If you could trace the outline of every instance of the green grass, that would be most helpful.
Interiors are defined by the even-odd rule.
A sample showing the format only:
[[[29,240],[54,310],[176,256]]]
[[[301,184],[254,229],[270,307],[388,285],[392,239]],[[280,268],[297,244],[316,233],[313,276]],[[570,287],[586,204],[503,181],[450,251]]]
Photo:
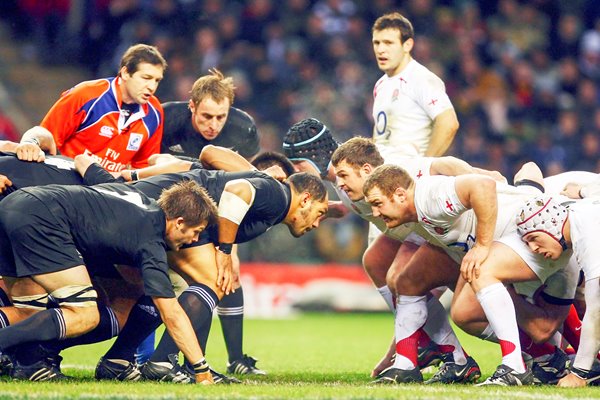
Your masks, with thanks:
[[[310,399],[525,399],[600,398],[600,388],[564,389],[552,387],[502,388],[479,388],[471,386],[439,386],[409,385],[378,387],[370,385],[369,373],[389,345],[393,332],[392,317],[384,314],[310,314],[287,320],[249,320],[245,322],[245,352],[260,359],[258,366],[268,371],[269,375],[264,377],[244,378],[244,385],[226,385],[203,386],[148,383],[115,383],[93,381],[93,370],[99,357],[108,347],[107,343],[70,349],[64,352],[63,371],[77,378],[73,381],[57,383],[39,383],[15,382],[2,378],[0,382],[0,398],[39,399],[68,399],[72,398],[93,399],[188,399],[197,398],[220,399],[280,399],[285,398]],[[479,363],[485,376],[489,376],[500,361],[499,349],[495,346],[465,335],[460,335],[464,346]],[[213,367],[220,371],[225,371],[226,355],[218,321],[215,319],[206,357]]]

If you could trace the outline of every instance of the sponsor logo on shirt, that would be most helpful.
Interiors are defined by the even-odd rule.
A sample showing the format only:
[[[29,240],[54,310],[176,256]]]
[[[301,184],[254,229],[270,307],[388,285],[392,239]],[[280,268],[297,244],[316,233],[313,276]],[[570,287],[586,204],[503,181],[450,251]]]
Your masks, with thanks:
[[[111,138],[114,136],[114,128],[113,128],[109,126],[102,126],[99,133],[100,136]]]
[[[143,134],[135,133],[131,133],[130,136],[127,147],[126,149],[130,151],[137,151],[140,149],[142,142],[143,138]]]

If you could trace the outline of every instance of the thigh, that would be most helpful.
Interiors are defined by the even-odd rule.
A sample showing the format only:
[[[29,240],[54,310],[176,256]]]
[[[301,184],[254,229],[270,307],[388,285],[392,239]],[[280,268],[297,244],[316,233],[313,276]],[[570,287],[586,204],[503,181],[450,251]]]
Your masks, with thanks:
[[[380,287],[386,285],[386,275],[398,252],[401,247],[402,242],[396,240],[380,234],[367,248],[363,256],[363,267],[375,285],[375,286]]]
[[[51,293],[57,290],[71,285],[86,286],[92,286],[91,280],[86,267],[84,265],[81,265],[64,270],[35,275],[31,277],[33,281],[45,289],[47,293]]]
[[[479,277],[472,281],[471,285],[476,292],[482,288],[498,282],[509,283],[520,282],[534,280],[539,278],[528,265],[512,248],[501,242],[493,242],[488,256],[481,266]]]
[[[460,272],[457,264],[439,247],[426,243],[427,244],[421,245],[402,270],[398,277],[398,294],[411,295],[425,295],[431,290],[440,286],[445,286],[454,287]]]
[[[189,284],[194,283],[201,283],[207,286],[214,291],[221,299],[223,292],[217,287],[216,282],[218,273],[216,261],[215,247],[211,242],[205,245],[186,248],[183,248],[176,252],[167,252],[169,265],[172,269],[183,277]]]

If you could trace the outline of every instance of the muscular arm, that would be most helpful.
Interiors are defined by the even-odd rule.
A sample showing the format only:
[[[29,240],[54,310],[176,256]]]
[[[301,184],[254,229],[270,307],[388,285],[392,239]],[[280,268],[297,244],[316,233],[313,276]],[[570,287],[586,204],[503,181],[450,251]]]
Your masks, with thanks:
[[[430,175],[434,175],[457,176],[467,174],[479,174],[488,176],[497,181],[506,183],[506,178],[496,171],[492,171],[474,167],[465,161],[452,156],[443,156],[445,157],[434,158],[430,167]]]
[[[497,205],[496,182],[490,178],[480,175],[463,175],[456,178],[456,191],[461,202],[468,208],[472,209],[477,219],[476,234],[476,241],[474,246],[467,253],[463,259],[461,266],[461,272],[465,280],[469,282],[474,278],[479,277],[479,269],[481,264],[487,258],[493,239],[497,217]]]
[[[231,181],[226,184],[218,206],[218,226],[219,250],[217,253],[217,265],[218,269],[217,286],[227,294],[232,290],[233,284],[237,279],[233,274],[233,261],[231,253],[228,254],[223,251],[224,248],[234,243],[236,238],[239,226],[245,215],[252,204],[254,199],[254,188],[247,180],[240,179]]]
[[[425,156],[441,156],[445,153],[452,143],[459,127],[459,123],[454,109],[450,108],[441,113],[434,119],[432,129],[431,137],[429,145],[425,153]]]
[[[257,169],[243,157],[236,152],[224,147],[208,145],[203,148],[199,158],[203,166],[208,169],[212,169],[223,170],[229,172],[247,171]]]
[[[179,348],[188,360],[193,364],[204,358],[204,356],[191,323],[185,312],[178,302],[176,298],[169,298],[153,297],[153,301],[159,311],[164,324],[167,330]],[[196,381],[201,384],[205,381],[212,382],[212,377],[210,372],[202,374],[196,374]]]
[[[57,148],[53,137],[50,131],[40,126],[35,126],[26,131],[23,135],[19,144],[16,146],[14,150],[20,160],[42,162],[45,158],[44,152],[48,152],[49,154],[54,155],[57,153]]]

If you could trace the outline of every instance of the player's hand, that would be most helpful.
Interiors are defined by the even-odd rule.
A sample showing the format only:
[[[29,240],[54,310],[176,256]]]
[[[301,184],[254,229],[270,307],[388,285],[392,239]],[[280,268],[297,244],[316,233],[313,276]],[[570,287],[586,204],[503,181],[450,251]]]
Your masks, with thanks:
[[[3,193],[8,187],[12,186],[12,183],[9,178],[3,175],[0,175],[0,193]]]
[[[30,142],[24,142],[17,145],[15,152],[19,160],[33,162],[43,162],[45,159],[45,154],[37,144]]]
[[[282,182],[286,179],[287,179],[287,175],[281,167],[277,165],[273,165],[261,171],[263,172],[275,179]]]
[[[132,182],[131,170],[126,169],[121,171],[120,171],[117,176],[114,177],[118,178],[121,177],[126,182]]]
[[[586,380],[583,379],[572,373],[569,373],[564,377],[559,380],[557,384],[558,387],[565,387],[572,388],[581,387],[585,387],[587,384]]]
[[[484,262],[488,255],[490,250],[489,246],[480,245],[476,243],[467,253],[464,257],[462,261],[460,270],[463,278],[469,283],[478,278],[479,278],[481,264]]]
[[[233,291],[233,264],[231,254],[226,254],[218,250],[216,252],[216,258],[218,273],[216,285],[227,295]]]
[[[581,199],[580,195],[581,185],[574,183],[567,183],[563,190],[559,193],[561,194],[572,199]]]
[[[209,371],[202,373],[195,374],[196,382],[197,384],[206,385],[214,384],[214,383],[211,372]]]

